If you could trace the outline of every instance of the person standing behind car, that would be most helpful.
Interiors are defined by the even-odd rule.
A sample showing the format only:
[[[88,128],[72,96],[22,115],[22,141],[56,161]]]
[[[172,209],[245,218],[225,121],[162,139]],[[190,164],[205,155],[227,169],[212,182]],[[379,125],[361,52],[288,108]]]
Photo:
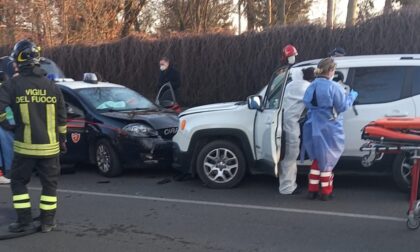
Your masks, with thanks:
[[[46,73],[40,66],[40,48],[28,40],[21,40],[14,47],[12,56],[19,69],[19,74],[0,87],[0,123],[2,127],[9,127],[5,110],[9,105],[13,111],[15,122],[14,157],[11,175],[11,188],[13,196],[13,205],[17,215],[17,221],[9,225],[9,232],[22,232],[36,229],[32,217],[30,196],[27,187],[34,169],[37,169],[42,185],[42,189],[39,207],[40,211],[41,232],[51,232],[55,227],[55,215],[57,207],[57,185],[60,172],[59,154],[66,151],[66,111],[63,96],[58,86],[45,77]]]
[[[308,88],[310,84],[315,78],[313,66],[305,69],[300,70],[294,74],[292,73],[292,80],[286,87],[284,95],[284,100],[283,104],[284,108],[283,121],[283,130],[285,133],[285,155],[281,163],[280,168],[281,170],[279,178],[279,190],[280,194],[290,195],[291,194],[298,194],[300,191],[296,183],[297,167],[297,160],[300,150],[300,128],[299,121],[305,108],[303,101],[303,97],[307,88]]]
[[[13,138],[13,133],[12,136],[12,140],[10,143],[9,138],[8,130],[6,130],[1,127],[0,128],[0,184],[8,184],[10,183],[10,179],[8,179],[5,175],[6,172],[10,169],[7,158],[10,150],[13,147],[8,146],[9,142],[12,146]],[[8,80],[7,74],[5,72],[1,71],[0,72],[0,87],[2,83]],[[13,151],[11,151],[12,155],[10,156],[13,156]]]
[[[7,129],[0,127],[0,169],[0,184],[10,184],[10,172],[12,164],[13,156],[13,145],[14,135],[12,129],[15,125],[14,116],[12,111],[10,107],[6,107],[5,112],[6,110],[6,118],[11,128]],[[3,76],[1,78],[0,84],[6,83],[10,79],[18,74],[18,70],[16,65],[11,59],[7,63],[6,72],[2,72]],[[4,170],[4,175],[2,170]]]
[[[308,117],[303,128],[303,151],[300,155],[308,154],[313,163],[309,172],[308,198],[314,199],[318,196],[319,190],[319,183],[321,186],[320,199],[325,201],[332,199],[333,183],[333,170],[344,150],[344,145],[343,112],[350,108],[357,97],[358,93],[352,90],[349,94],[346,94],[344,88],[337,83],[331,80],[335,74],[336,65],[332,57],[323,59],[319,62],[315,73],[317,77],[311,84],[306,91],[303,100],[305,105],[308,110]]]
[[[175,98],[178,98],[179,94],[179,89],[181,85],[180,80],[180,75],[178,71],[173,67],[168,57],[162,57],[159,62],[160,68],[159,82],[158,86],[158,90],[164,85],[169,82],[171,85],[173,89],[175,94]]]
[[[340,47],[337,47],[335,48],[328,53],[328,56],[331,57],[341,57],[346,56],[346,52],[344,48]]]

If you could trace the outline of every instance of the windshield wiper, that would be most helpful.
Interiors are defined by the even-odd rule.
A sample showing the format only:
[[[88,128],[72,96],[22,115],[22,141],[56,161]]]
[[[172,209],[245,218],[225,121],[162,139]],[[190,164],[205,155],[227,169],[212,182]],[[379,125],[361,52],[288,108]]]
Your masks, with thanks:
[[[121,110],[118,110],[112,108],[105,108],[101,109],[96,109],[100,112],[117,112]]]

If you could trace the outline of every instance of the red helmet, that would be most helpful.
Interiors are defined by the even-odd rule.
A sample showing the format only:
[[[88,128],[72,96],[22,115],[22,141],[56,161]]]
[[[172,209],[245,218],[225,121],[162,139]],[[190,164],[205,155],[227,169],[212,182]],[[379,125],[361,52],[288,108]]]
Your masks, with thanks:
[[[283,57],[286,58],[293,56],[299,55],[298,54],[297,50],[293,45],[289,44],[287,45],[283,48]]]

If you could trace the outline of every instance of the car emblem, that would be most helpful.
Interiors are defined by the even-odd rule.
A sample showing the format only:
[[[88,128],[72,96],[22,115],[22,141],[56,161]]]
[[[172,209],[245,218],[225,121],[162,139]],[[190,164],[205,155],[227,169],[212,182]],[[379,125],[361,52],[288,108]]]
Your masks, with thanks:
[[[77,143],[79,142],[81,137],[80,133],[73,133],[72,132],[71,137],[73,143]]]
[[[176,128],[168,128],[164,130],[164,134],[167,135],[172,134],[176,134],[178,130],[178,128],[174,127]]]

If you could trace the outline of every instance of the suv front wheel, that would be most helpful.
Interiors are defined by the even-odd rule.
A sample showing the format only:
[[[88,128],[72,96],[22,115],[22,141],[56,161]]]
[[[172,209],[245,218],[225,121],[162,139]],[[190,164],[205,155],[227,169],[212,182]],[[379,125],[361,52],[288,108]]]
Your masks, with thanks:
[[[224,188],[231,188],[239,184],[245,176],[246,170],[246,164],[243,152],[235,143],[229,141],[217,140],[207,144],[202,148],[197,157],[197,173],[204,184],[206,186],[219,189]]]

